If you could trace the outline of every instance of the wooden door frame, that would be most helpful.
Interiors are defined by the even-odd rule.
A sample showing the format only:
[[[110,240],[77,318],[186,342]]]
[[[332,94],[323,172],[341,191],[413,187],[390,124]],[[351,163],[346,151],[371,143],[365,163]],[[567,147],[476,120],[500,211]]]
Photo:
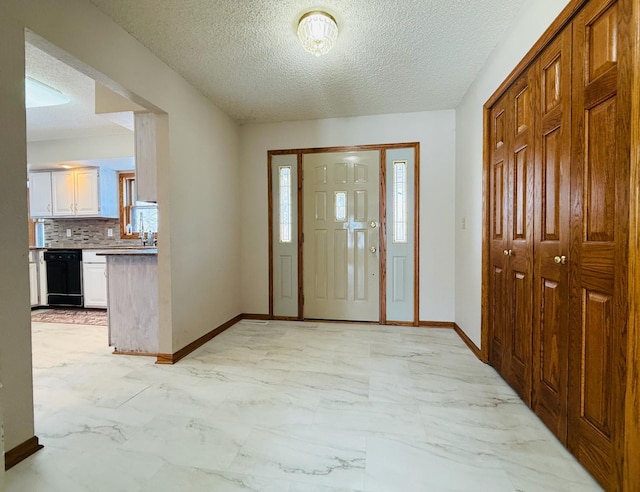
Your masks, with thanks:
[[[267,167],[268,177],[268,212],[269,310],[268,319],[297,320],[304,320],[304,297],[303,282],[304,278],[303,259],[303,228],[304,224],[303,177],[302,167],[304,154],[330,153],[364,151],[379,151],[379,163],[379,252],[380,256],[379,293],[379,324],[407,326],[419,326],[419,282],[420,264],[419,260],[420,176],[420,142],[410,142],[408,143],[380,144],[332,147],[300,148],[268,151]],[[414,309],[412,322],[387,321],[386,316],[386,247],[387,232],[386,215],[386,151],[392,149],[404,149],[411,148],[414,152],[414,291]],[[272,158],[279,155],[297,155],[297,189],[298,261],[298,317],[274,316],[274,301],[273,234],[274,218]]]
[[[638,418],[640,414],[640,117],[640,58],[640,5],[633,1],[630,13],[630,38],[636,40],[629,55],[629,62],[623,68],[623,77],[631,77],[630,91],[631,109],[630,133],[630,154],[629,231],[627,288],[629,297],[628,308],[626,367],[626,380],[623,384],[625,389],[624,433],[619,454],[623,459],[622,470],[623,490],[640,490],[640,468],[637,459],[632,461],[631,457],[637,457],[640,452],[640,422]],[[628,74],[626,70],[632,70],[632,74]]]

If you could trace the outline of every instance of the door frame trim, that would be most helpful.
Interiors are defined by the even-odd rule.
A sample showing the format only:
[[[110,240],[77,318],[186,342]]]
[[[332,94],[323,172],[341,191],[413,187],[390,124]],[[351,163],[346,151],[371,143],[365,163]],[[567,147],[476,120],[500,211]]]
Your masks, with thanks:
[[[420,142],[415,142],[401,143],[327,147],[304,148],[273,150],[268,151],[267,167],[268,205],[267,209],[268,217],[268,227],[269,319],[303,320],[304,306],[303,275],[303,213],[304,209],[303,194],[303,182],[302,163],[304,154],[328,153],[362,151],[379,151],[380,167],[379,171],[380,179],[379,203],[380,209],[379,245],[380,259],[379,320],[378,324],[419,326],[419,278],[420,270],[419,251],[420,229],[419,225],[420,211]],[[387,236],[386,213],[386,151],[390,149],[402,149],[411,147],[414,152],[414,288],[414,305],[413,322],[388,322],[386,318],[386,240]],[[297,190],[298,196],[297,213],[298,235],[298,313],[297,317],[274,316],[274,299],[273,236],[274,217],[272,160],[275,155],[297,155]]]

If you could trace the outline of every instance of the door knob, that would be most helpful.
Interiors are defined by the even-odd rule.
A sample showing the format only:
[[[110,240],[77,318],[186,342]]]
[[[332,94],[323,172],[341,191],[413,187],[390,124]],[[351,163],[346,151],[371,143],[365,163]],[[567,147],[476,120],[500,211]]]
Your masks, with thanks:
[[[511,249],[507,250],[505,249],[503,252],[504,256],[512,256],[513,254],[513,253]]]
[[[375,246],[371,246],[370,250],[371,252],[371,253],[375,254],[377,252],[377,248]]]
[[[554,262],[557,264],[566,264],[567,259],[566,256],[562,255],[563,256],[555,256],[554,258]]]
[[[375,221],[371,221],[370,223],[370,227],[372,228],[376,228],[377,224]]]

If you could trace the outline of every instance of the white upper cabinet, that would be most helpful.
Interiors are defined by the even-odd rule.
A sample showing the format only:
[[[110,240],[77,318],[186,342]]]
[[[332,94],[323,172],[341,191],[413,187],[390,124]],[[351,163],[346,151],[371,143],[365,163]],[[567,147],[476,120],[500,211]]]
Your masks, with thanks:
[[[78,216],[87,216],[100,215],[100,197],[98,169],[93,168],[81,169],[75,171],[75,214]]]
[[[117,178],[116,174],[113,170],[93,168],[80,168],[72,170],[41,172],[30,173],[30,206],[31,217],[111,217],[115,218],[119,216]],[[46,204],[47,189],[50,203]],[[48,189],[46,180],[44,175],[48,176]]]
[[[30,213],[32,217],[52,217],[52,197],[51,172],[39,172],[29,174],[29,195]]]
[[[53,216],[70,216],[75,215],[74,207],[75,203],[75,188],[74,171],[61,171],[52,173],[52,194]]]

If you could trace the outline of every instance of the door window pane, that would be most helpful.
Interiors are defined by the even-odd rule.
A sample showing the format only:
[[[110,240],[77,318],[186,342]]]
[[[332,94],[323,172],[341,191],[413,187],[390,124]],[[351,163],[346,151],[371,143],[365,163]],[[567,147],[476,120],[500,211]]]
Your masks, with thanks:
[[[393,243],[406,243],[408,239],[407,234],[408,229],[407,216],[407,161],[393,161],[393,195],[392,199],[393,207]]]
[[[336,191],[335,194],[335,221],[341,222],[346,221],[347,217],[347,197],[346,192],[342,191]]]
[[[279,181],[279,241],[282,243],[290,243],[292,240],[292,201],[291,166],[280,166],[278,171]]]

